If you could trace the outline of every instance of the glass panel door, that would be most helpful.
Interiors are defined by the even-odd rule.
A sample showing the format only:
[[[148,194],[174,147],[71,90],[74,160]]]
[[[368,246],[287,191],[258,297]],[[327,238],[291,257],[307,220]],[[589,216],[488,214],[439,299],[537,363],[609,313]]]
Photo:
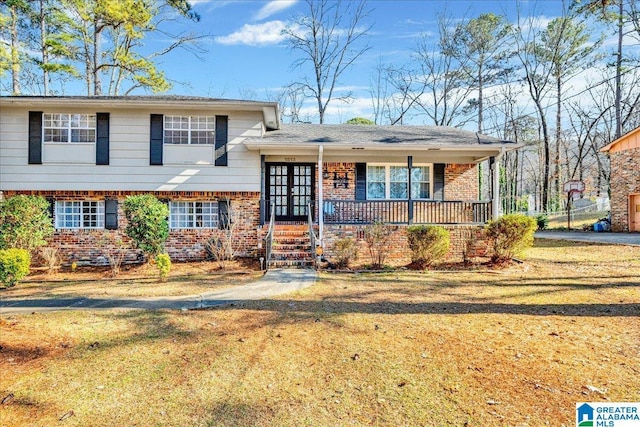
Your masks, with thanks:
[[[287,165],[269,165],[269,198],[272,203],[275,210],[275,216],[277,220],[289,217],[288,188],[288,171],[289,169]]]
[[[307,219],[307,205],[314,199],[314,175],[315,167],[311,164],[267,164],[267,192],[269,200],[272,202],[275,210],[275,219],[279,221],[303,221]]]
[[[306,219],[307,215],[307,205],[312,199],[312,191],[313,187],[312,182],[312,173],[313,167],[309,165],[294,165],[292,178],[293,180],[293,184],[291,188],[292,212],[293,216],[297,219]]]

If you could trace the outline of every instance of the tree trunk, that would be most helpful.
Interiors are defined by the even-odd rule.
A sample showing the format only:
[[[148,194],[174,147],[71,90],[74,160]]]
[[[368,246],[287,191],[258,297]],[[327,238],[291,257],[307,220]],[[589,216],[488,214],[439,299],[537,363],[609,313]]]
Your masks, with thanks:
[[[45,96],[49,96],[49,81],[48,60],[47,37],[46,17],[44,0],[40,0],[40,17],[39,15],[40,23],[41,51],[42,55],[43,83],[43,92]]]
[[[615,80],[616,84],[615,92],[615,105],[616,127],[616,139],[620,138],[622,134],[621,104],[621,85],[622,63],[623,26],[624,26],[623,18],[624,8],[624,2],[620,0],[619,5],[618,32],[618,47],[616,59],[616,76]]]
[[[481,65],[478,70],[478,133],[483,133],[483,83],[482,72],[483,70]]]
[[[556,141],[554,156],[553,189],[556,197],[560,200],[562,192],[561,185],[560,156],[560,148],[562,133],[561,111],[562,93],[562,83],[560,74],[556,74],[557,103],[556,116],[556,133],[555,137]]]
[[[13,95],[20,95],[20,83],[19,79],[20,69],[19,41],[18,36],[18,16],[17,5],[10,8],[11,18],[11,63],[12,85],[12,91]]]
[[[93,45],[93,54],[92,69],[94,88],[93,96],[102,96],[102,89],[100,76],[99,61],[100,32],[101,30],[97,22],[94,24]]]

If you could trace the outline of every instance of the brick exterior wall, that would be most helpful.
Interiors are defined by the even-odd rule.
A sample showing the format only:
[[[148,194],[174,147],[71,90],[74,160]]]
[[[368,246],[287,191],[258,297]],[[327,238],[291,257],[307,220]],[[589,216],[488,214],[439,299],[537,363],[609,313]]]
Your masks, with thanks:
[[[450,262],[460,262],[465,259],[464,252],[467,251],[467,259],[489,256],[489,244],[483,227],[471,225],[443,225],[449,231],[451,244],[446,260]],[[325,242],[324,255],[330,262],[335,256],[334,242],[339,239],[350,238],[357,240],[359,259],[353,264],[362,265],[371,263],[368,246],[364,240],[366,225],[327,225],[325,229]],[[395,226],[388,226],[391,232],[388,245],[389,251],[386,264],[394,266],[401,266],[408,265],[411,261],[411,252],[408,246],[406,230],[407,225],[399,225]]]
[[[617,232],[629,232],[629,198],[630,194],[640,194],[640,148],[634,148],[610,153],[611,165],[611,213],[612,231]]]
[[[59,249],[59,256],[63,265],[68,265],[74,262],[78,265],[108,265],[104,252],[115,247],[114,242],[120,240],[130,247],[131,243],[124,231],[128,222],[122,209],[124,200],[127,196],[135,194],[144,194],[143,192],[61,191],[22,191],[18,192],[4,192],[5,198],[17,194],[31,194],[59,200],[99,201],[109,198],[118,200],[118,230],[76,230],[64,229],[56,230],[49,243]],[[256,192],[247,193],[223,192],[158,192],[153,194],[160,200],[193,201],[214,201],[230,199],[232,214],[236,222],[234,230],[234,248],[239,256],[248,257],[257,257],[259,252],[258,245],[265,232],[260,225],[260,194]],[[206,242],[215,235],[226,231],[218,229],[180,229],[170,231],[165,247],[172,260],[177,262],[202,260],[207,258]],[[143,257],[139,250],[131,249],[127,254],[125,262],[141,262]],[[39,263],[37,257],[33,263]]]
[[[323,180],[323,191],[324,199],[331,200],[354,200],[356,191],[355,170],[356,166],[355,163],[324,163],[324,168],[328,173],[329,177]],[[341,187],[335,188],[334,185],[334,173],[337,173],[338,177],[344,177],[347,173],[348,183],[348,188]],[[322,174],[325,171],[321,171]]]
[[[447,164],[445,168],[445,185],[444,190],[445,200],[475,201],[479,200],[479,187],[478,170],[476,164]]]

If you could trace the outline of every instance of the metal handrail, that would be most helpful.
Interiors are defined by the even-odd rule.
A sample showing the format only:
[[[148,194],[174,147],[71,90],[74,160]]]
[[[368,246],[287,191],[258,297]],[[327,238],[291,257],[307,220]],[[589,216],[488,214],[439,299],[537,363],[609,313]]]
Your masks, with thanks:
[[[275,202],[271,201],[269,206],[270,210],[270,215],[268,231],[263,239],[265,242],[265,270],[268,270],[272,251],[273,236],[274,232],[275,214],[274,203]]]
[[[316,250],[318,239],[313,228],[313,220],[311,203],[308,203],[307,208],[308,218],[308,222],[310,241],[310,246],[312,261],[314,268],[317,268],[317,261],[316,263],[317,255]]]

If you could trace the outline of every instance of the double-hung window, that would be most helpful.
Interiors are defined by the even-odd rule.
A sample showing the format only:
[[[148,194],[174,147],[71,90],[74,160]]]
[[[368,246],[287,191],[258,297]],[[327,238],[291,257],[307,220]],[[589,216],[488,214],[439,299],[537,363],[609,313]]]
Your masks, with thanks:
[[[411,187],[409,190],[409,171],[407,166],[395,165],[367,165],[367,199],[408,199],[408,195],[410,190],[412,199],[427,199],[431,197],[430,182],[430,166],[414,166],[411,170]]]
[[[43,113],[43,141],[46,143],[96,143],[96,115],[85,114]]]
[[[215,144],[215,116],[164,116],[164,143],[171,144],[191,144],[195,145],[208,144]]]
[[[218,224],[218,202],[182,201],[172,201],[169,206],[170,210],[170,227],[173,229],[183,229],[216,228]]]
[[[55,229],[100,229],[104,228],[105,209],[104,201],[55,201]]]

